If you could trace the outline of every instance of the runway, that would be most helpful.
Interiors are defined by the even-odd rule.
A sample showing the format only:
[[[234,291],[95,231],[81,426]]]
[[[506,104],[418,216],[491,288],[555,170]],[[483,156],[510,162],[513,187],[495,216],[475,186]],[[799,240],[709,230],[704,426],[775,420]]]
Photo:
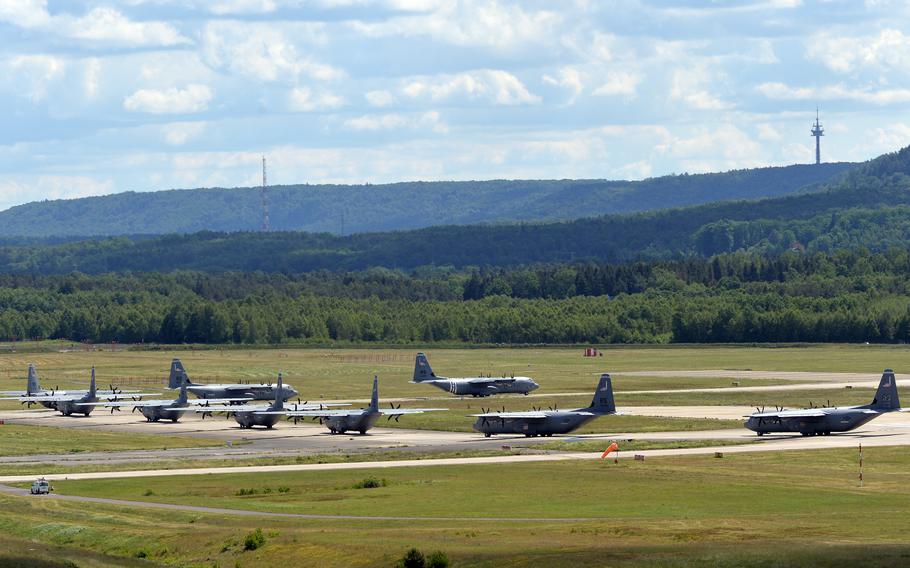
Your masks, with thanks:
[[[446,465],[477,465],[599,459],[600,452],[549,452],[544,453],[475,457],[429,459],[403,459],[379,461],[226,467],[209,467],[100,472],[50,474],[46,476],[49,480],[76,479],[103,479],[269,472],[295,472],[408,467],[426,467]],[[905,417],[895,413],[883,416],[856,431],[828,436],[807,438],[797,435],[767,435],[755,443],[692,448],[648,450],[632,452],[648,457],[713,454],[719,452],[730,454],[750,452],[785,451],[839,448],[854,448],[860,443],[868,447],[879,446],[910,445],[910,424]],[[647,434],[604,434],[551,438],[546,440],[604,440],[604,447],[612,440],[638,439],[667,440],[693,439],[742,440],[756,441],[754,434],[744,429],[695,432],[667,432]],[[531,445],[545,441],[543,439],[529,440],[521,436],[501,436],[483,440],[491,447],[503,445]],[[476,438],[476,434],[439,432],[431,435],[447,439],[449,444]],[[28,482],[34,479],[35,474],[0,476],[0,483]],[[402,430],[379,430],[377,439],[389,435],[402,435]],[[620,444],[621,459],[631,459],[630,452],[623,452]],[[69,463],[69,457],[61,458],[61,463]],[[404,431],[414,434],[421,431]],[[47,456],[52,459],[62,456]]]

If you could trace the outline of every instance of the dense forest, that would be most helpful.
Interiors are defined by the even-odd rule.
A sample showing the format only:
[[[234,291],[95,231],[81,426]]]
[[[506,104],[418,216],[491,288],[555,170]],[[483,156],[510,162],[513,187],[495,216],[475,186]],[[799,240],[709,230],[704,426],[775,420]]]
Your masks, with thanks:
[[[756,199],[789,195],[829,181],[856,166],[848,162],[741,170],[714,174],[664,176],[635,182],[599,180],[504,180],[456,182],[412,182],[381,185],[309,185],[275,186],[269,188],[271,226],[278,231],[353,233],[414,229],[432,226],[566,220],[609,214],[628,213],[700,204],[721,200]],[[261,209],[258,188],[211,188],[203,189],[121,193],[107,196],[31,203],[0,212],[0,237],[101,236],[175,233],[253,231],[260,229]]]
[[[541,224],[433,227],[414,231],[337,236],[308,233],[203,233],[136,238],[121,237],[56,244],[13,244],[0,247],[0,272],[45,274],[78,271],[88,273],[171,270],[305,272],[315,270],[359,270],[375,267],[411,270],[423,266],[507,266],[557,262],[653,260],[744,251],[775,255],[795,247],[811,252],[828,252],[844,248],[866,247],[875,251],[910,245],[910,177],[900,172],[877,176],[851,177],[823,192],[750,202],[728,202],[630,215]]]
[[[457,271],[438,269],[407,273],[376,269],[364,272],[299,274],[237,273],[216,274],[195,272],[52,276],[0,275],[0,338],[33,339],[56,338],[92,342],[304,343],[592,343],[835,341],[910,342],[910,254],[903,248],[875,254],[862,250],[810,255],[786,253],[775,258],[741,253],[698,259],[611,264],[591,263]]]

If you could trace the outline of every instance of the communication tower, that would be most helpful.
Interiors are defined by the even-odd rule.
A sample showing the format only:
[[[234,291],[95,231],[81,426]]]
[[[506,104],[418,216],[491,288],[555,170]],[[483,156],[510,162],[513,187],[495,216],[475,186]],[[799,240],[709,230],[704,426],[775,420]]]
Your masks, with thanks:
[[[261,230],[263,232],[269,232],[270,230],[269,208],[268,201],[267,185],[266,164],[266,159],[264,155],[262,158],[262,184],[260,192],[262,209],[263,214]]]
[[[816,110],[816,121],[812,128],[811,133],[812,136],[815,137],[816,143],[816,163],[817,165],[821,163],[820,156],[820,138],[824,135],[824,131],[819,121],[818,112],[818,107]]]

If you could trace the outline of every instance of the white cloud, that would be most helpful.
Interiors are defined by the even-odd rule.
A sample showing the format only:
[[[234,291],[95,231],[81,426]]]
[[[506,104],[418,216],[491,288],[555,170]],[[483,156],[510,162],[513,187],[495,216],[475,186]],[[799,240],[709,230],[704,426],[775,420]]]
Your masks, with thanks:
[[[428,111],[415,116],[392,113],[376,115],[366,115],[346,120],[343,124],[345,129],[360,131],[373,131],[392,130],[404,128],[430,130],[439,133],[448,133],[448,128],[440,119],[439,113],[435,111]]]
[[[131,46],[172,46],[191,42],[184,37],[170,24],[161,22],[133,22],[115,9],[103,7],[93,9],[83,16],[72,20],[68,22],[68,36],[73,38]]]
[[[21,27],[30,28],[46,25],[50,21],[50,16],[47,10],[47,0],[3,0],[0,4],[0,21],[5,21]]]
[[[690,136],[674,136],[670,139],[657,145],[655,149],[658,153],[679,159],[688,172],[717,171],[766,165],[768,161],[765,150],[754,138],[732,124],[722,124],[714,128],[699,128]]]
[[[581,72],[577,69],[570,66],[566,66],[558,69],[556,75],[543,75],[543,81],[553,85],[568,89],[571,93],[569,104],[575,103],[576,98],[584,91],[584,83]]]
[[[633,98],[636,94],[637,86],[642,80],[641,76],[635,73],[623,71],[615,71],[613,72],[607,72],[607,81],[593,91],[593,95],[604,96],[620,95]]]
[[[139,89],[125,99],[123,105],[126,110],[156,114],[179,114],[196,113],[206,110],[213,96],[211,90],[208,86],[199,84],[189,84],[184,90],[173,87],[165,90],[145,89]]]
[[[343,106],[345,102],[343,98],[328,91],[323,91],[315,92],[307,87],[296,87],[290,91],[288,107],[291,111],[302,112],[311,112],[318,111],[333,110]]]
[[[83,86],[86,97],[91,99],[97,96],[99,87],[99,77],[101,69],[101,63],[99,59],[95,58],[90,58],[85,63]]]
[[[365,97],[370,106],[377,107],[384,107],[389,106],[395,103],[395,98],[393,94],[386,90],[374,90],[366,93]]]
[[[272,0],[220,0],[209,5],[209,10],[213,13],[218,15],[233,14],[256,14],[269,13],[275,11],[277,7],[276,3]]]
[[[650,162],[646,160],[639,160],[622,166],[613,170],[611,174],[621,179],[636,180],[644,179],[650,177],[652,173],[652,166]]]
[[[160,126],[164,141],[169,145],[174,146],[181,146],[191,139],[196,138],[204,132],[206,126],[206,122],[202,121],[196,122],[175,122]]]
[[[761,140],[775,142],[780,141],[782,137],[781,133],[772,125],[765,123],[761,123],[757,125],[758,137]]]
[[[7,79],[17,85],[20,92],[33,101],[40,101],[46,98],[49,85],[63,77],[66,65],[63,59],[54,56],[42,54],[34,55],[21,55],[11,58],[7,64],[9,75]]]
[[[5,21],[27,29],[39,29],[47,33],[73,39],[137,47],[142,46],[171,46],[190,43],[189,39],[181,35],[174,26],[166,22],[154,21],[135,22],[131,20],[115,9],[107,7],[96,7],[81,16],[63,12],[49,14],[46,0],[4,0],[0,5],[0,21]]]
[[[108,179],[101,180],[87,176],[43,175],[35,176],[6,176],[0,177],[0,210],[25,202],[49,199],[67,199],[108,194],[114,190],[114,184],[112,180]]]
[[[898,29],[882,29],[877,35],[867,36],[853,36],[835,35],[828,33],[816,34],[807,40],[807,53],[810,58],[820,61],[834,71],[845,73],[864,67],[902,71],[910,65],[910,37]]]
[[[293,83],[303,76],[323,81],[339,79],[346,75],[342,70],[299,54],[296,46],[285,34],[279,26],[228,21],[208,22],[202,33],[204,60],[211,66],[218,69],[226,69],[237,74],[259,80],[288,82]],[[321,26],[316,24],[300,24],[296,31],[299,35],[312,38],[318,35]]]
[[[788,100],[849,100],[882,106],[892,104],[910,102],[910,89],[887,89],[849,88],[841,84],[824,86],[819,88],[813,87],[792,87],[783,83],[775,82],[770,82],[757,85],[757,91],[769,99]]]
[[[407,80],[401,88],[401,93],[410,98],[427,97],[435,101],[451,100],[456,101],[484,99],[499,105],[508,105],[531,104],[540,102],[540,98],[530,93],[525,85],[514,75],[505,71],[488,69],[449,75],[439,75],[431,77],[417,77]]]
[[[354,21],[349,24],[355,31],[371,37],[428,35],[435,39],[460,46],[485,46],[504,49],[512,49],[527,44],[545,43],[551,38],[556,37],[562,18],[558,12],[545,10],[529,11],[520,4],[506,4],[493,0],[451,0],[440,2],[423,2],[419,7],[423,14],[405,16],[377,22]]]
[[[696,65],[688,68],[678,68],[673,72],[670,93],[671,99],[681,100],[690,107],[701,110],[721,110],[731,108],[731,104],[723,100],[708,90],[714,83],[710,74],[705,67]]]

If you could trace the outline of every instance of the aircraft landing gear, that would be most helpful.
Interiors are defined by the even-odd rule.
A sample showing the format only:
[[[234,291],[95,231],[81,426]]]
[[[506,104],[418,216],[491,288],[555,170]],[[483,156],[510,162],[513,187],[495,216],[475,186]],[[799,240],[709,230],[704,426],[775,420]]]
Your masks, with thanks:
[[[359,430],[360,435],[365,435],[367,431],[364,429],[360,429],[362,430]]]
[[[484,433],[484,436],[488,438],[491,437],[492,434],[490,433]]]
[[[765,434],[762,432],[757,432],[757,436],[762,436]]]

